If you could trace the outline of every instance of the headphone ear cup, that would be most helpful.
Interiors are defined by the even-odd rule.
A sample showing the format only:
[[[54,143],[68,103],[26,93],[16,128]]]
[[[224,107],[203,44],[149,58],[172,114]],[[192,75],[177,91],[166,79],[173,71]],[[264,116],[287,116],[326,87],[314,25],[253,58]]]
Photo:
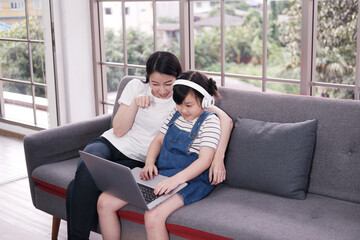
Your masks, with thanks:
[[[213,96],[209,97],[204,97],[202,101],[202,108],[209,108],[214,106],[215,102],[215,100]]]

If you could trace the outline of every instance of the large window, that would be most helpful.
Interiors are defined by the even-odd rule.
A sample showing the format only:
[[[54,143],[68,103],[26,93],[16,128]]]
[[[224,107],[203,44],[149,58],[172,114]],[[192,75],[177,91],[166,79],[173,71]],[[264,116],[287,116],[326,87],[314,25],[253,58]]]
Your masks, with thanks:
[[[258,91],[328,97],[333,98],[359,99],[359,40],[358,33],[359,23],[358,16],[359,8],[357,0],[316,0],[312,1],[300,0],[243,0],[133,1],[105,1],[93,0],[92,7],[93,30],[95,55],[94,65],[97,70],[99,114],[111,110],[117,86],[123,75],[144,75],[144,64],[148,56],[155,50],[170,50],[178,56],[186,70],[199,70],[214,78],[220,85]],[[111,9],[111,14],[106,14]]]
[[[1,121],[19,124],[36,128],[48,128],[50,124],[49,118],[48,89],[48,82],[46,78],[45,63],[45,49],[44,47],[45,39],[43,31],[44,27],[44,22],[41,2],[38,0],[17,0],[15,1],[2,1],[0,12],[0,102],[0,117]]]

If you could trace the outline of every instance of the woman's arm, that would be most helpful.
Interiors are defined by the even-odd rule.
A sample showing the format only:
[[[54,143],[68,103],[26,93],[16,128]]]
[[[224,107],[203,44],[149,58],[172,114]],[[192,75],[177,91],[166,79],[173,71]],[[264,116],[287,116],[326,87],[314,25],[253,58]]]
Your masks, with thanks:
[[[225,154],[230,137],[233,126],[233,122],[231,118],[222,110],[215,106],[206,110],[216,113],[220,120],[221,132],[220,139],[212,162],[210,167],[209,174],[209,181],[214,185],[218,184],[224,181],[226,177],[226,171],[224,161]]]
[[[146,158],[145,165],[140,174],[140,178],[143,180],[148,180],[153,178],[153,175],[158,175],[158,171],[156,165],[155,167],[155,163],[161,150],[164,138],[164,134],[163,134],[159,132],[155,137],[151,143],[148,150]]]
[[[138,108],[145,108],[149,106],[150,106],[150,96],[146,95],[140,95],[136,97],[135,97],[129,106],[123,103],[121,103],[119,108],[113,119],[113,130],[114,134],[118,137],[120,137],[127,133],[129,131],[133,124]]]
[[[209,168],[213,159],[215,151],[214,149],[207,147],[201,147],[200,149],[199,158],[196,160],[186,168],[173,176],[162,181],[155,187],[154,193],[159,195],[163,194],[167,194],[181,184],[187,182],[192,179],[196,178],[198,176],[207,169]]]

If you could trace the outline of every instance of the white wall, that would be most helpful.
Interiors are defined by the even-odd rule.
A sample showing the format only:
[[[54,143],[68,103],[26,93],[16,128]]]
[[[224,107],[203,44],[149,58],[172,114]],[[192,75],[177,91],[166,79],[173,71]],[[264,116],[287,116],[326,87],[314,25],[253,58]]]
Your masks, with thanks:
[[[58,1],[54,0],[54,11],[56,35],[55,40],[56,43],[59,89],[60,125],[85,120],[95,116],[94,85],[92,62],[91,28],[90,21],[90,8],[88,0],[66,0]]]

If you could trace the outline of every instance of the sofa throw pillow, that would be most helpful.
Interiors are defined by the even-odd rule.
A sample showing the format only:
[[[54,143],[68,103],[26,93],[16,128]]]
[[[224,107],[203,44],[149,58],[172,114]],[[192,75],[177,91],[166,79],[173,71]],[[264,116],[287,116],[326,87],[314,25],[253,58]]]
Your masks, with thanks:
[[[292,123],[280,123],[238,118],[233,129],[225,159],[227,174],[226,183],[232,187],[245,188],[258,191],[270,193],[280,196],[297,199],[305,199],[308,185],[308,180],[313,154],[317,124],[317,120],[310,120],[302,122]]]

